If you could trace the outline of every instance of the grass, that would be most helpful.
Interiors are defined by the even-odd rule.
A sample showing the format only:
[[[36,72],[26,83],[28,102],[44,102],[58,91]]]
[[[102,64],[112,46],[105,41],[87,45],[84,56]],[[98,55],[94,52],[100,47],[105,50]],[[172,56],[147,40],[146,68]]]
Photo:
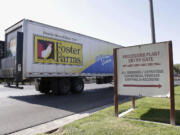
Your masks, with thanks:
[[[164,124],[160,124],[149,122],[139,121],[141,120],[152,121],[156,122],[169,123],[169,117],[170,99],[168,98],[154,98],[147,97],[143,98],[140,98],[136,100],[136,109],[128,114],[121,118],[114,117],[114,107],[112,106],[103,110],[100,111],[88,117],[79,120],[65,126],[61,128],[52,135],[109,135],[180,135],[180,127],[178,126],[173,126]],[[176,124],[180,124],[180,86],[176,86],[175,89],[175,97],[176,117]],[[119,113],[123,112],[130,108],[131,108],[131,102],[127,102],[120,105],[119,106]]]

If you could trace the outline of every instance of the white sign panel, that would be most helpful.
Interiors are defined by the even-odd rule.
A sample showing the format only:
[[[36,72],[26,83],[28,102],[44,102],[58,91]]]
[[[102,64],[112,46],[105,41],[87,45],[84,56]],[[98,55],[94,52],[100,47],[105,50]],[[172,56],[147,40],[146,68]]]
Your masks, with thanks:
[[[174,76],[174,85],[180,85],[180,76]]]
[[[117,85],[119,95],[125,95],[140,96],[161,97],[169,97],[170,95],[170,75],[169,64],[170,66],[169,59],[169,42],[164,42],[160,43],[154,44],[135,46],[125,48],[121,48],[117,49],[117,74],[118,78],[117,81],[118,87]]]

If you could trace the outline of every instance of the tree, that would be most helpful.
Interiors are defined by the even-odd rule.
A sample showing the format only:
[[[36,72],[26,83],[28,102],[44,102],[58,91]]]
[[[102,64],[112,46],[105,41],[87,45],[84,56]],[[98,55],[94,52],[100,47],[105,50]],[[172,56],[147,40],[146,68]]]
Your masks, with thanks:
[[[180,64],[174,64],[173,68],[174,72],[180,74]]]

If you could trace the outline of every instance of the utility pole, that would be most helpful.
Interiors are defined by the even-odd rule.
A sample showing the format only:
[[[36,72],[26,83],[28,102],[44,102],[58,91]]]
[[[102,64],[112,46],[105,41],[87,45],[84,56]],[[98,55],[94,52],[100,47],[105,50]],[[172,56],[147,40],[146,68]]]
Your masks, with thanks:
[[[151,28],[152,42],[152,43],[156,43],[155,35],[155,31],[154,18],[153,5],[153,0],[149,0],[150,6],[150,14]]]

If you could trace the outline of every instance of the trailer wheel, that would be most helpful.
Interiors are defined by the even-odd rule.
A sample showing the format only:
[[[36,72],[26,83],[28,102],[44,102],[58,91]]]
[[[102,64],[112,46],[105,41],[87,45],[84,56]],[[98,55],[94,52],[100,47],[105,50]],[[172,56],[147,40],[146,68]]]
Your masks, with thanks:
[[[48,87],[49,89],[48,84],[41,80],[37,79],[35,81],[35,86],[36,90],[42,93],[46,93],[46,95],[49,91]]]
[[[72,88],[71,89],[72,93],[76,94],[77,93],[82,93],[84,89],[84,83],[82,79],[83,78],[76,78],[72,80],[72,86],[71,84]]]
[[[42,93],[49,94],[49,83],[38,79],[35,79],[35,89],[40,92]]]
[[[58,79],[53,79],[51,82],[51,84],[52,94],[57,95],[61,94],[60,93],[58,83],[59,85],[59,83]]]
[[[96,78],[96,84],[103,84],[103,79],[101,78]]]
[[[111,83],[112,81],[112,77],[106,76],[108,77],[104,77],[104,83]]]
[[[60,93],[64,95],[68,94],[71,88],[71,86],[70,79],[66,78],[62,78],[64,79],[60,79],[58,85],[59,85],[59,89]]]

